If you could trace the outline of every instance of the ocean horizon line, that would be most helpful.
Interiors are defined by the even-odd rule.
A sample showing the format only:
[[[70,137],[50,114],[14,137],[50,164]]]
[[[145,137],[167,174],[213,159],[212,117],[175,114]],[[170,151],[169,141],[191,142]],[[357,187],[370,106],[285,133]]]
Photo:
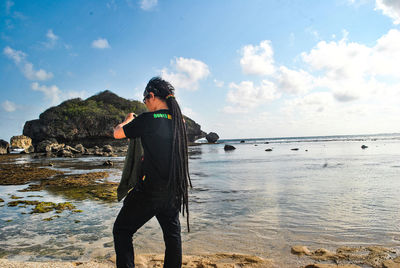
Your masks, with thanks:
[[[347,140],[356,140],[379,139],[400,139],[400,133],[395,133],[388,133],[366,134],[351,134],[347,135],[343,134],[339,135],[330,135],[308,136],[296,136],[270,137],[248,138],[221,138],[217,141],[221,143],[228,142],[254,141],[293,141],[291,142],[298,141],[324,141]],[[206,140],[203,138],[196,141],[200,142]]]

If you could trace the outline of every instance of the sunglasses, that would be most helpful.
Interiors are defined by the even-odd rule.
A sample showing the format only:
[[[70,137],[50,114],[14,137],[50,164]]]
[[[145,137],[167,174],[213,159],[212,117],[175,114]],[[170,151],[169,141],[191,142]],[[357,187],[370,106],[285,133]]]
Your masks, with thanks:
[[[152,96],[149,94],[147,94],[143,99],[143,103],[145,104],[147,99],[148,99]]]

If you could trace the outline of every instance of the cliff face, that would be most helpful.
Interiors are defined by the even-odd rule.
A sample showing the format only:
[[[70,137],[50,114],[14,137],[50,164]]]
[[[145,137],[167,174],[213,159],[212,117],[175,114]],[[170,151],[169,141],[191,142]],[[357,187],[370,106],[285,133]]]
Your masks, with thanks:
[[[145,105],[141,102],[124,99],[109,91],[104,91],[85,100],[79,98],[68,100],[55,107],[51,107],[41,114],[38,119],[25,122],[23,134],[31,138],[34,145],[42,141],[48,139],[56,139],[59,143],[74,144],[82,143],[85,146],[89,146],[109,144],[125,144],[126,140],[120,141],[114,140],[112,131],[114,126],[122,122],[127,114],[131,112],[138,114],[146,111]],[[189,118],[185,117],[188,128],[188,137],[191,142],[206,135],[202,132],[199,125]]]

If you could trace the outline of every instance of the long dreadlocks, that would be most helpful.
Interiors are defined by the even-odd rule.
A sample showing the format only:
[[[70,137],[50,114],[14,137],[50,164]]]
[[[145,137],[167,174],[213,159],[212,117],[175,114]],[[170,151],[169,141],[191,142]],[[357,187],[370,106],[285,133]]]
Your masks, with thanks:
[[[177,198],[180,205],[180,210],[184,216],[186,211],[188,233],[190,232],[189,221],[188,192],[188,186],[192,187],[189,173],[188,162],[188,153],[186,128],[181,110],[174,96],[174,87],[168,82],[159,77],[153,77],[148,83],[143,94],[145,98],[151,91],[156,96],[167,101],[166,102],[172,117],[172,127],[173,131],[172,146],[172,152],[169,177],[168,182],[168,189],[172,192],[172,196]]]

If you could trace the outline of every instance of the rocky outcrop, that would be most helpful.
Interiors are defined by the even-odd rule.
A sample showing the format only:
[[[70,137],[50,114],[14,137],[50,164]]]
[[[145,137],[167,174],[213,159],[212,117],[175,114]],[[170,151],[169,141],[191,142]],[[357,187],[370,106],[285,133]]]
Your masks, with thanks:
[[[224,148],[225,151],[229,151],[237,149],[233,146],[231,145],[225,145]]]
[[[193,142],[206,136],[206,134],[205,132],[201,130],[201,126],[191,119],[185,116],[184,117],[186,124],[188,140],[189,142]]]
[[[10,151],[9,147],[9,143],[8,142],[1,139],[0,140],[0,155],[4,154],[8,154]]]
[[[91,148],[85,148],[82,144],[78,144],[74,147],[67,145],[63,144],[59,144],[55,139],[51,139],[49,140],[45,140],[39,143],[36,147],[36,152],[40,153],[44,153],[48,156],[67,157],[73,157],[83,155],[107,156],[115,156],[113,147],[110,145],[106,145],[100,149],[97,145]]]
[[[113,127],[123,121],[127,114],[132,112],[139,114],[146,111],[145,105],[138,101],[133,101],[122,98],[109,91],[104,91],[85,100],[78,98],[66,101],[55,107],[51,107],[41,114],[38,119],[25,122],[23,134],[31,138],[33,143],[36,147],[41,141],[54,139],[59,143],[74,145],[81,144],[86,147],[101,146],[108,144],[115,145],[125,145],[128,140],[115,140],[113,137]],[[189,118],[185,117],[187,128],[187,132],[189,141],[194,141],[205,136],[199,125]]]
[[[18,135],[20,136],[13,136],[10,140],[10,144],[13,149],[19,148],[20,149],[27,149],[32,146],[32,139],[29,137],[22,135]]]
[[[42,153],[43,152],[47,153],[56,152],[64,147],[64,144],[58,144],[57,140],[53,139],[47,139],[42,141],[36,145],[36,152]]]
[[[213,143],[217,142],[217,141],[219,138],[218,134],[213,132],[211,132],[207,134],[206,137],[206,138],[209,143]]]

